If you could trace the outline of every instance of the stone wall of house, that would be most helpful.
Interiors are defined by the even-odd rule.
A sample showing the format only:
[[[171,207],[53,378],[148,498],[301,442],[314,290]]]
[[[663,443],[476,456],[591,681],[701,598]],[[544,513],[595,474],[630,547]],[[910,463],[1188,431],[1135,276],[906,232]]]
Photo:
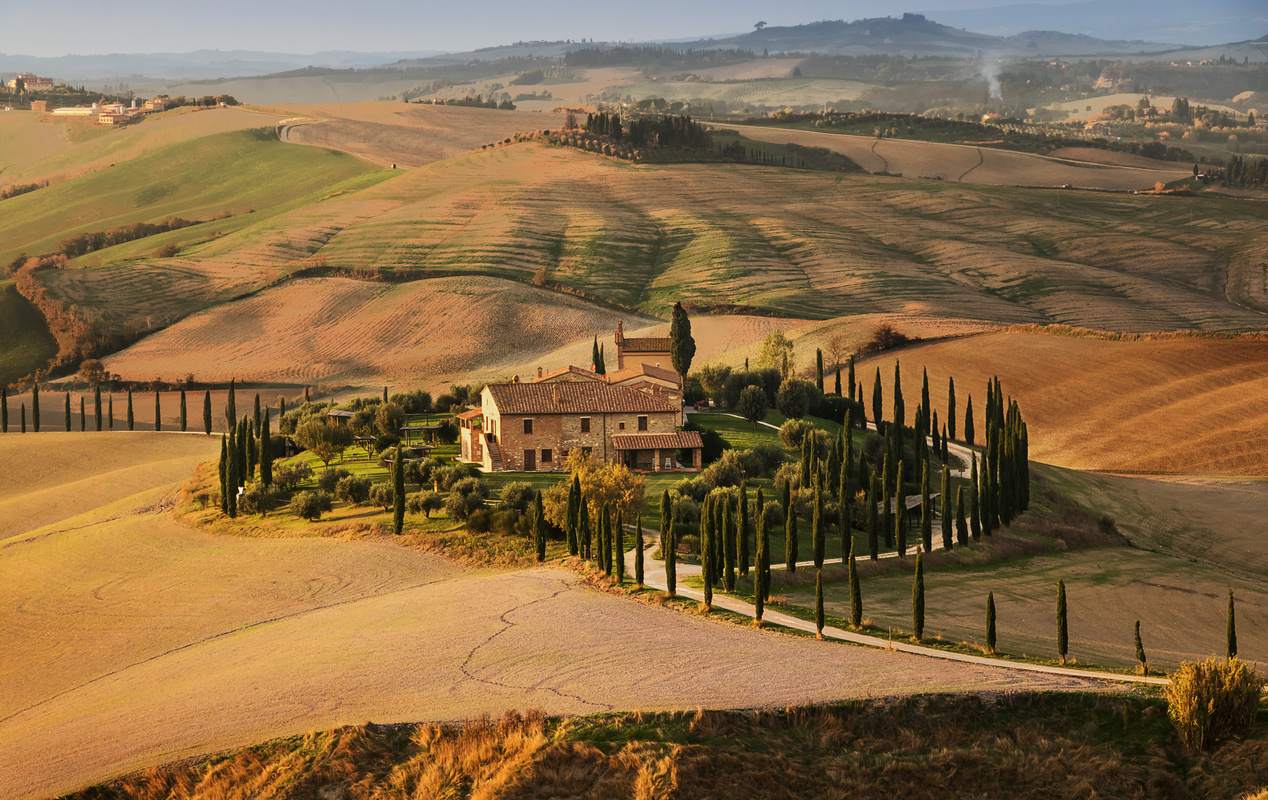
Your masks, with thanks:
[[[500,446],[504,469],[510,471],[525,471],[525,451],[533,450],[537,471],[561,470],[570,450],[589,447],[593,457],[613,461],[618,458],[610,437],[620,433],[639,433],[638,417],[648,417],[647,433],[674,433],[676,429],[676,416],[673,412],[585,414],[552,414],[527,417],[520,415],[500,416],[490,403],[484,407],[486,430],[495,432]],[[533,419],[532,434],[524,433],[524,419]],[[583,418],[590,419],[589,432],[582,432]],[[549,451],[550,460],[546,462],[543,451]]]

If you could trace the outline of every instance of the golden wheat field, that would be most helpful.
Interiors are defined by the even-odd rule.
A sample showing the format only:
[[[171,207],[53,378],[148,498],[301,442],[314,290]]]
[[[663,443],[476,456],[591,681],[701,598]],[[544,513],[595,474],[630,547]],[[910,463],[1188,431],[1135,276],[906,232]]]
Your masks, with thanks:
[[[459,273],[529,280],[543,269],[547,281],[627,306],[655,312],[676,300],[759,306],[793,317],[824,318],[881,313],[974,319],[1005,323],[1058,323],[1135,332],[1184,329],[1263,329],[1268,318],[1268,280],[1261,267],[1265,211],[1254,204],[1185,198],[1050,192],[743,166],[634,164],[528,142],[433,163],[356,192],[341,193],[183,250],[179,258],[40,274],[56,295],[91,308],[110,308],[112,324],[145,327],[152,319],[167,320],[266,285],[313,263],[349,270],[398,270],[407,275]]]
[[[552,714],[577,714],[603,710],[778,706],[810,701],[962,688],[977,691],[1093,687],[1091,682],[962,665],[951,671],[928,659],[762,633],[625,600],[585,588],[571,572],[551,568],[507,573],[478,572],[383,539],[252,538],[217,535],[181,526],[165,511],[177,487],[155,471],[148,489],[129,497],[0,543],[0,679],[6,690],[0,697],[0,798],[51,796],[143,766],[318,728],[376,720],[456,720],[513,707],[539,707]],[[49,475],[28,480],[31,485],[78,477],[83,435],[37,435]],[[22,437],[2,437],[0,456],[6,464],[24,453]],[[133,457],[140,466],[152,457],[141,448]]]
[[[899,139],[876,139],[872,137],[739,125],[724,125],[751,139],[775,143],[789,143],[826,148],[847,155],[867,171],[900,174],[908,178],[933,178],[946,181],[1021,186],[1059,186],[1069,184],[1075,187],[1120,190],[1150,190],[1157,181],[1168,182],[1192,175],[1188,165],[1176,165],[1142,159],[1128,163],[1120,160],[1096,163],[1091,159],[1081,159],[1087,163],[984,147]]]
[[[1252,475],[1268,475],[1268,407],[1260,400],[1268,390],[1268,341],[1201,337],[1159,338],[1128,341],[1022,332],[1000,332],[917,346],[862,362],[860,370],[869,407],[875,371],[879,366],[885,393],[885,414],[891,414],[894,359],[901,360],[904,393],[909,416],[919,402],[923,367],[928,369],[932,404],[942,420],[946,419],[948,379],[955,378],[960,433],[968,397],[972,395],[979,441],[983,430],[981,413],[988,377],[999,376],[1005,393],[1018,401],[1028,426],[1032,460],[1085,470]]]

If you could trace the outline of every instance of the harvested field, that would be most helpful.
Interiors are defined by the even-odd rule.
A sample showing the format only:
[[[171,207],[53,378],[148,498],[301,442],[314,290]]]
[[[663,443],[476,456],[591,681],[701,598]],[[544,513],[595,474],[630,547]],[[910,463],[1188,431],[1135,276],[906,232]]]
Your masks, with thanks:
[[[0,681],[7,689],[0,697],[0,798],[56,795],[131,769],[312,729],[375,720],[457,720],[510,707],[539,707],[552,714],[581,714],[600,710],[775,706],[836,698],[936,691],[1092,688],[1092,682],[968,666],[949,671],[929,659],[773,635],[679,614],[588,590],[570,573],[549,568],[501,574],[467,572],[449,561],[375,540],[225,538],[183,527],[159,510],[172,489],[156,474],[155,489],[0,545]],[[70,439],[42,451],[54,474],[68,475],[81,450]],[[12,463],[16,436],[0,438],[0,460]]]
[[[632,317],[567,295],[493,277],[427,279],[399,285],[340,279],[302,279],[195,315],[105,360],[110,370],[125,375],[174,379],[193,371],[201,380],[281,381],[291,383],[396,383],[433,386],[478,379],[508,378],[517,369],[577,340],[611,339],[618,319]],[[646,323],[634,316],[634,327]],[[588,364],[589,350],[581,357]]]
[[[1069,147],[1055,150],[1048,154],[1049,158],[1143,169],[1151,169],[1173,173],[1179,168],[1176,162],[1163,161],[1126,153],[1089,147]]]
[[[956,379],[958,426],[962,429],[966,397],[973,395],[979,442],[982,435],[981,416],[987,378],[998,374],[1005,393],[1019,401],[1028,426],[1032,460],[1085,470],[1140,471],[1180,474],[1268,475],[1268,408],[1260,400],[1268,391],[1268,342],[1204,337],[1127,341],[1029,333],[995,333],[914,347],[863,362],[859,372],[869,399],[875,369],[879,366],[889,411],[894,358],[902,360],[902,379],[910,415],[919,399],[922,366],[929,371],[932,405],[946,418],[948,377]]]
[[[1191,171],[1182,166],[1149,161],[1147,166],[1098,163],[1075,164],[1055,158],[991,148],[901,139],[877,139],[873,137],[740,125],[719,125],[737,131],[752,140],[822,147],[844,154],[869,171],[900,174],[908,178],[934,178],[947,181],[1016,186],[1058,186],[1069,184],[1076,187],[1121,190],[1151,189],[1157,181],[1167,182],[1191,176]]]
[[[556,129],[563,126],[563,115],[535,112],[498,110],[414,104],[352,103],[348,104],[280,105],[272,108],[291,117],[310,116],[318,119],[318,123],[298,125],[288,130],[288,141],[342,150],[384,166],[394,163],[400,168],[411,168],[461,155],[521,132]]]

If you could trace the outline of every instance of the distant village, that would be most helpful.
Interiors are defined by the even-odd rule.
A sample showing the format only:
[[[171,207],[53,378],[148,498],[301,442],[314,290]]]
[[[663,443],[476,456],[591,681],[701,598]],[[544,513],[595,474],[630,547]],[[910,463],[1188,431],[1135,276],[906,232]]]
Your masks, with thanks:
[[[20,74],[5,83],[10,94],[25,95],[43,95],[43,99],[30,99],[30,111],[69,117],[91,117],[100,125],[122,126],[136,121],[149,114],[161,112],[182,105],[237,105],[236,100],[228,96],[209,97],[201,98],[195,103],[180,96],[174,100],[167,95],[159,94],[148,100],[134,98],[130,101],[94,102],[88,104],[60,105],[58,99],[49,95],[68,94],[60,102],[71,102],[75,99],[87,99],[82,88],[75,90],[50,78],[29,74]],[[5,105],[4,111],[13,111],[12,105]]]

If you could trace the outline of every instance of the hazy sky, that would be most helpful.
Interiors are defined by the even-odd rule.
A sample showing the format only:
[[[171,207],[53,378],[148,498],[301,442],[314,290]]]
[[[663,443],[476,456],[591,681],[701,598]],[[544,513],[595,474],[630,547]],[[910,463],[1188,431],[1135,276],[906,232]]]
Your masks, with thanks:
[[[773,25],[900,14],[903,9],[927,10],[1004,5],[1006,0],[915,0],[901,8],[883,0],[782,0],[644,0],[615,3],[592,0],[476,0],[441,2],[429,0],[209,0],[26,0],[0,1],[0,53],[46,56],[74,54],[178,52],[208,49],[309,53],[325,50],[393,51],[412,50],[460,51],[523,40],[592,38],[603,41],[669,39],[748,31],[760,19]],[[1059,5],[1061,0],[1036,0],[1044,4]]]

